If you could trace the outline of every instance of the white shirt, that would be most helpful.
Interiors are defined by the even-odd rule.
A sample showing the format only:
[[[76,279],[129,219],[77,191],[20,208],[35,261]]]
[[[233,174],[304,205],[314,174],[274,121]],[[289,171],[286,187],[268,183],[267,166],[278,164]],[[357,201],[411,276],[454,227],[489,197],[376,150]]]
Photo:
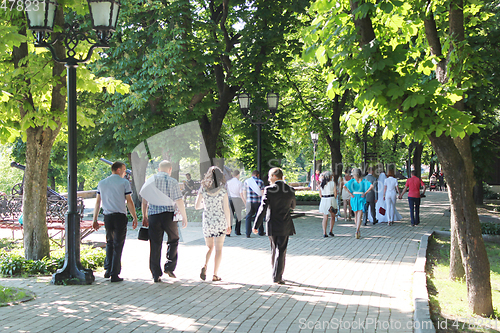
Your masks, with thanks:
[[[392,177],[387,177],[384,182],[384,186],[387,186],[386,195],[387,196],[396,194],[396,187],[398,186],[398,182],[396,178]]]
[[[240,192],[241,193],[243,189],[242,186],[242,182],[241,182],[235,177],[233,177],[226,183],[228,191],[229,197],[236,197],[241,198]]]

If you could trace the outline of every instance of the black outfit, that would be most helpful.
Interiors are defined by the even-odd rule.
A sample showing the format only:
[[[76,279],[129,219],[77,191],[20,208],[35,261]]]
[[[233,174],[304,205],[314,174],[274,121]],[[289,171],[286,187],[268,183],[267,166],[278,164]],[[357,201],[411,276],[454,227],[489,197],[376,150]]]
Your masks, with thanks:
[[[246,236],[249,237],[252,231],[252,220],[253,222],[258,211],[260,204],[259,202],[248,203],[247,201],[246,208],[247,212],[246,219]],[[262,236],[265,235],[264,229],[264,225],[260,225],[258,229],[258,233]]]
[[[244,207],[244,205],[243,200],[239,197],[229,197],[229,201],[231,210],[233,216],[236,221],[235,230],[235,234],[237,235],[241,235],[241,229],[242,211]]]
[[[161,277],[162,276],[162,272],[160,264],[161,260],[161,252],[164,232],[166,232],[168,236],[168,240],[167,242],[168,246],[166,255],[167,260],[164,266],[164,271],[174,271],[176,267],[178,255],[177,253],[179,237],[177,222],[173,220],[174,212],[163,212],[163,213],[151,215],[149,217],[149,229],[150,251],[150,269],[154,279]]]
[[[128,218],[125,214],[121,213],[104,214],[104,222],[106,233],[106,256],[104,264],[104,268],[106,272],[106,275],[117,278],[121,271],[121,258],[127,231]]]
[[[274,185],[267,186],[264,190],[262,200],[254,224],[253,229],[257,229],[262,225],[265,217],[267,228],[267,234],[269,237],[271,245],[272,256],[273,278],[274,282],[278,282],[282,281],[282,277],[285,265],[285,259],[289,236],[295,234],[295,230],[291,215],[291,211],[295,208],[296,204],[295,193],[294,189],[279,179]]]
[[[195,183],[193,179],[189,179],[191,180],[186,180],[184,183],[184,189],[182,192],[183,198],[186,198],[186,196],[190,195],[195,188]]]
[[[366,194],[365,199],[366,200],[364,208],[364,225],[367,225],[368,219],[368,209],[370,209],[371,215],[373,220],[373,224],[379,223],[378,222],[376,218],[376,202],[375,202],[378,198],[378,190],[377,186],[378,181],[377,180],[373,175],[369,174],[364,178],[372,184],[374,184],[374,188]],[[384,184],[381,185],[384,186]]]

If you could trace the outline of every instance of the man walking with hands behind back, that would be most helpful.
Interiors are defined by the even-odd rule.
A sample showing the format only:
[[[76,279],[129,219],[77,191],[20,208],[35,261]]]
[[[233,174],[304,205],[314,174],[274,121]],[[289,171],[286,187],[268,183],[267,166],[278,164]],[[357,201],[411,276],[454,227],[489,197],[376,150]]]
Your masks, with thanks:
[[[365,197],[366,201],[364,209],[364,225],[366,226],[368,222],[368,210],[369,208],[372,217],[373,225],[377,224],[378,222],[376,218],[376,205],[378,198],[378,184],[377,180],[373,175],[374,167],[368,167],[368,173],[365,177],[365,179],[375,186],[373,189],[367,193]],[[380,185],[383,186],[383,184]]]
[[[295,190],[283,181],[283,171],[279,168],[272,168],[269,172],[269,181],[271,185],[265,188],[260,206],[256,216],[252,232],[257,233],[265,218],[267,225],[267,234],[269,237],[271,245],[273,274],[273,282],[280,284],[285,284],[282,277],[284,270],[286,253],[289,236],[295,234],[294,225],[291,216],[291,212],[296,206]]]
[[[111,282],[119,282],[124,280],[118,276],[121,271],[121,257],[126,236],[128,220],[126,204],[133,218],[133,228],[137,228],[137,217],[134,204],[131,197],[132,191],[129,180],[123,178],[126,173],[126,164],[117,161],[111,165],[112,175],[103,180],[98,183],[96,201],[93,218],[93,228],[98,231],[99,225],[97,221],[102,201],[102,206],[104,214],[104,221],[106,232],[106,256],[104,264],[105,272],[104,277],[107,278],[111,277]]]
[[[167,244],[167,261],[164,266],[164,270],[167,275],[172,278],[176,278],[174,271],[176,267],[178,255],[177,251],[179,239],[179,235],[177,221],[173,221],[175,209],[174,202],[177,206],[182,217],[182,228],[187,227],[187,217],[181,191],[178,182],[170,176],[172,171],[172,166],[171,162],[165,160],[159,163],[158,173],[153,175],[154,187],[161,192],[157,195],[168,197],[162,205],[156,205],[149,202],[143,197],[142,206],[143,218],[142,225],[146,227],[149,226],[150,254],[150,268],[154,282],[160,282],[162,274],[161,265],[161,252],[164,232],[166,232],[168,237]]]

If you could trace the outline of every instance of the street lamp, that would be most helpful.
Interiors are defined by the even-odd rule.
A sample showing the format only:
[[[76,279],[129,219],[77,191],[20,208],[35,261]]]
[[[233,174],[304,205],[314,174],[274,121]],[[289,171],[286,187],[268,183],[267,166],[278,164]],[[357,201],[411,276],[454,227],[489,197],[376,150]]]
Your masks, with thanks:
[[[76,89],[76,70],[79,63],[85,63],[89,61],[95,48],[109,48],[109,38],[116,28],[120,5],[119,1],[109,0],[88,0],[93,27],[97,35],[97,40],[93,40],[83,32],[79,31],[79,25],[76,21],[70,25],[65,25],[65,32],[57,33],[51,41],[47,41],[53,30],[57,4],[56,0],[41,0],[38,7],[26,12],[29,29],[34,33],[36,47],[44,47],[51,51],[53,59],[57,62],[65,64],[67,72],[68,126],[68,209],[65,227],[66,236],[65,259],[64,266],[53,275],[51,283],[56,284],[66,283],[73,284],[91,284],[95,279],[92,270],[83,268],[80,261],[80,217],[77,210],[77,119],[76,104],[77,100]],[[83,41],[89,42],[91,46],[85,58],[81,59],[75,58],[77,45]],[[66,49],[66,55],[63,59],[57,55],[54,46],[58,42],[62,42]]]
[[[315,192],[317,186],[315,177],[316,165],[316,153],[317,143],[319,138],[319,134],[317,133],[312,132],[310,133],[313,144],[314,150],[312,177],[313,177],[312,186],[313,184],[313,189]]]
[[[267,123],[270,118],[274,116],[278,109],[279,103],[279,97],[278,93],[270,92],[266,95],[267,102],[267,106],[271,114],[270,114],[262,107],[258,106],[251,109],[251,96],[247,93],[242,93],[238,95],[238,100],[241,112],[245,117],[249,118],[250,122],[257,127],[257,169],[259,172],[259,176],[261,176],[261,133],[262,125]]]

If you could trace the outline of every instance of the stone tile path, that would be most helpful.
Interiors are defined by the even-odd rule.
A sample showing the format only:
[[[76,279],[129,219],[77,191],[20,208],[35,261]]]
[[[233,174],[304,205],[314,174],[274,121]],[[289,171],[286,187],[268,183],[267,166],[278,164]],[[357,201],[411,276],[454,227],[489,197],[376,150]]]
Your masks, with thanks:
[[[26,288],[36,293],[37,299],[19,305],[0,308],[0,332],[267,332],[413,332],[412,274],[420,239],[423,234],[432,230],[449,230],[449,217],[443,215],[448,206],[447,192],[428,192],[427,198],[423,199],[421,225],[410,228],[407,200],[397,201],[397,208],[405,220],[390,227],[386,224],[362,227],[360,240],[354,239],[354,223],[341,220],[334,227],[335,237],[322,238],[321,219],[317,207],[299,206],[298,211],[306,212],[306,216],[294,220],[298,234],[290,238],[284,277],[288,285],[280,286],[272,283],[268,237],[253,236],[249,239],[239,235],[226,238],[220,271],[222,282],[200,281],[199,276],[206,250],[199,223],[182,230],[182,242],[179,248],[179,262],[176,271],[177,279],[170,279],[164,275],[162,283],[153,283],[148,267],[149,244],[136,239],[136,232],[130,228],[123,255],[122,283],[111,283],[103,277],[103,272],[95,273],[95,284],[84,286],[56,286],[49,284],[50,277],[18,279],[1,278],[0,285]],[[100,231],[89,236],[93,241],[104,241],[104,232]],[[210,281],[213,271],[213,260],[206,272]]]

